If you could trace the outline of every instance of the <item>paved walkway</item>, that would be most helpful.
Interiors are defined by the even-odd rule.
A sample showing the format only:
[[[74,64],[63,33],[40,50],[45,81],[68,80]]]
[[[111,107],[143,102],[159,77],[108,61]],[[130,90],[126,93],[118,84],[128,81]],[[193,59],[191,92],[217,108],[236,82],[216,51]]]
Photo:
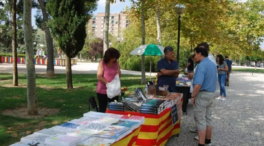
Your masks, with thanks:
[[[99,63],[84,63],[78,62],[77,65],[73,65],[72,68],[72,73],[75,74],[96,74]],[[0,63],[0,73],[13,73],[13,65],[9,63]],[[46,72],[46,66],[44,65],[35,65],[35,69],[37,74],[45,74]],[[64,66],[55,66],[55,74],[65,74],[66,70],[65,72],[66,67]],[[122,70],[121,69],[122,74],[139,75],[141,75],[141,72],[136,71]],[[18,64],[18,73],[26,73],[26,65],[24,64]],[[145,74],[149,76],[151,74],[148,72]],[[157,75],[156,74],[156,73],[152,73],[151,76]]]
[[[215,100],[215,106],[213,114],[214,130],[213,128],[212,146],[264,146],[264,74],[260,74],[254,73],[253,75],[250,73],[232,73],[231,75],[230,86],[226,88],[227,90],[227,99],[229,100],[223,101]],[[172,137],[168,142],[166,146],[197,146],[198,142],[194,138],[195,134],[189,132],[189,128],[193,123],[193,109],[191,104],[189,102],[188,109],[188,115],[184,115],[182,119],[180,137]],[[216,93],[217,97],[219,94],[219,89]]]

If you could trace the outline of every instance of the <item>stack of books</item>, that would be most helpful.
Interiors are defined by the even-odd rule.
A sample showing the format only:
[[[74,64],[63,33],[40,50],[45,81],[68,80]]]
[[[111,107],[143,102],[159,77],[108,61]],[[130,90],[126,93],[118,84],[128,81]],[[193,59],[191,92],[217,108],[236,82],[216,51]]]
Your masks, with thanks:
[[[109,110],[118,111],[124,111],[125,109],[124,105],[122,104],[124,103],[118,102],[111,102],[108,104],[108,108]]]
[[[125,99],[123,100],[122,101],[123,105],[125,106],[128,111],[133,111],[138,112],[140,109],[141,104],[136,103]]]
[[[160,114],[163,110],[164,112],[165,107],[164,104],[165,100],[152,99],[148,99],[140,108],[140,112],[142,113],[151,114]]]

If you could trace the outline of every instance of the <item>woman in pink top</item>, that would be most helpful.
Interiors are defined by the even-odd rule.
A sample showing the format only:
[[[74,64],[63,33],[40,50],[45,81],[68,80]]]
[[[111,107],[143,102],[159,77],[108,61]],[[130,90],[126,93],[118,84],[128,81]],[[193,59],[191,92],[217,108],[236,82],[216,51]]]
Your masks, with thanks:
[[[106,84],[112,81],[117,74],[119,74],[120,77],[121,75],[121,73],[118,62],[117,61],[120,56],[120,55],[119,51],[114,48],[109,48],[105,53],[103,60],[100,61],[97,72],[97,77],[98,81],[97,86],[97,96],[99,103],[99,112],[103,112],[103,114],[106,110],[108,101],[109,102],[113,102],[115,100],[119,101],[118,100],[118,96],[114,97],[115,98],[110,99],[107,97],[106,86]]]

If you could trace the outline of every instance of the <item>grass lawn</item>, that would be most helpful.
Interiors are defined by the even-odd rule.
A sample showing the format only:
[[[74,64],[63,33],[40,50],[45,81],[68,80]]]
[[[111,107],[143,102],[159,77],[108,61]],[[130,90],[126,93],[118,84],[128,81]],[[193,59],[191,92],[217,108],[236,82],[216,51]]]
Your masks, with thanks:
[[[232,68],[232,71],[247,72],[254,73],[264,73],[264,69],[260,69],[246,68]]]
[[[10,87],[12,83],[12,74],[0,74],[0,142],[0,146],[6,146],[19,141],[21,137],[28,135],[36,131],[40,130],[44,128],[49,128],[56,125],[60,124],[73,119],[82,117],[82,113],[88,112],[89,108],[88,98],[92,96],[96,96],[96,88],[97,82],[96,75],[92,74],[73,74],[73,83],[74,89],[69,90],[65,89],[66,85],[66,75],[59,75],[59,74],[52,78],[47,78],[42,75],[36,75],[36,82],[37,88],[36,88],[38,103],[38,108],[55,108],[59,109],[59,113],[51,116],[47,116],[39,119],[25,119],[9,116],[2,115],[2,112],[6,109],[15,109],[21,107],[26,107],[27,103],[26,74],[19,74],[19,87]],[[127,94],[133,93],[134,88],[139,87],[144,88],[144,85],[140,85],[141,78],[140,76],[126,75],[121,76],[121,85],[128,88]]]

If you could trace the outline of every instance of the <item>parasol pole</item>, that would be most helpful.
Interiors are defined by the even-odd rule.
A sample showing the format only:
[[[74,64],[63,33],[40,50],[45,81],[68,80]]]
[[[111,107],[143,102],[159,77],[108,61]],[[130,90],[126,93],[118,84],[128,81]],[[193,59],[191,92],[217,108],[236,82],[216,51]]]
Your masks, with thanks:
[[[152,59],[151,61],[152,57],[150,55],[150,82],[151,80],[151,65]]]

